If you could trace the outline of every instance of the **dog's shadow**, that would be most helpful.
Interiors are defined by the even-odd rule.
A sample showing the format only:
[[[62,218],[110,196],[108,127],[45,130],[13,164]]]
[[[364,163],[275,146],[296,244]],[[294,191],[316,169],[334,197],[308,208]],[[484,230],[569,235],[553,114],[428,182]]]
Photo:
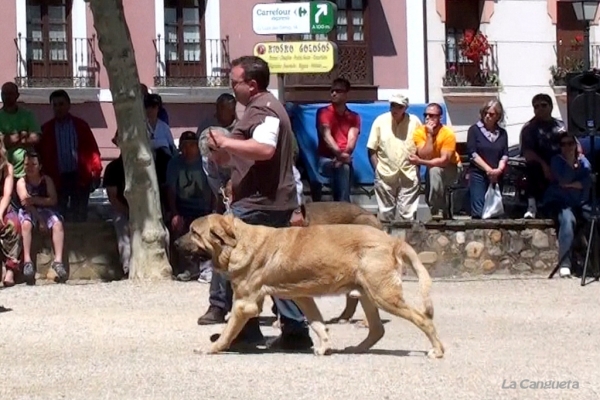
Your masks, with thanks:
[[[344,320],[340,320],[339,318],[333,318],[324,322],[327,325],[358,325],[364,321],[360,319],[352,319],[348,321]],[[274,316],[259,316],[259,324],[262,326],[272,326],[278,319]],[[388,319],[382,319],[381,322],[385,324],[391,321]]]
[[[5,306],[0,306],[0,313],[3,313],[12,311],[12,309],[11,308],[3,307]]]
[[[223,355],[228,354],[245,354],[258,355],[281,354],[303,354],[312,355],[314,354],[313,349],[299,350],[279,348],[280,347],[269,347],[269,343],[275,340],[278,336],[264,336],[265,344],[254,346],[244,346],[222,352]],[[401,357],[418,357],[427,356],[427,351],[409,350],[397,350],[375,349],[371,349],[365,352],[354,351],[347,349],[332,349],[329,355],[377,355]]]

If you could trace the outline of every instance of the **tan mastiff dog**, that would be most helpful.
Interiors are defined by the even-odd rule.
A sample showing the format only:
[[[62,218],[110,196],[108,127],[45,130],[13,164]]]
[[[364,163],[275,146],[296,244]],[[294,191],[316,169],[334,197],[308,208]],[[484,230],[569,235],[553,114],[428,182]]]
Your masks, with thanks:
[[[368,337],[357,346],[345,350],[349,352],[366,352],[384,336],[384,328],[377,307],[412,322],[426,334],[433,347],[427,354],[431,357],[443,358],[444,349],[433,323],[433,307],[429,292],[431,281],[429,274],[410,245],[375,228],[357,225],[318,225],[305,227],[275,228],[249,225],[230,215],[213,214],[193,221],[189,232],[180,239],[180,246],[188,246],[187,250],[204,251],[211,255],[215,267],[229,277],[235,295],[231,314],[222,334],[206,353],[213,354],[227,350],[248,320],[261,314],[265,296],[276,296],[293,300],[301,309],[320,341],[314,350],[317,355],[331,354],[329,335],[322,317],[313,297],[346,294],[353,290],[360,291],[360,300],[369,324]],[[418,276],[425,311],[416,310],[404,301],[401,276],[405,257]]]
[[[339,224],[351,224],[371,226],[378,229],[383,230],[383,226],[376,216],[357,205],[345,202],[313,202],[305,204],[305,226]],[[339,317],[333,319],[329,322],[334,322],[345,323],[351,320],[356,311],[359,299],[356,296],[346,295],[346,306]],[[367,321],[362,321],[361,324],[367,327]]]

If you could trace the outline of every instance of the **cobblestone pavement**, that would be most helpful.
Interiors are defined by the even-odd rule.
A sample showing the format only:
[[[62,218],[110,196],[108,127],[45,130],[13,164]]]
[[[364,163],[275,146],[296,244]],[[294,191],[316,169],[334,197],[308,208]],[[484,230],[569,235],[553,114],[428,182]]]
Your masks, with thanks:
[[[162,399],[295,399],[445,399],[598,399],[600,392],[600,328],[599,283],[581,288],[576,280],[508,279],[504,280],[436,281],[433,287],[436,325],[447,352],[443,360],[430,360],[423,355],[430,346],[424,335],[409,323],[384,313],[387,334],[368,355],[335,355],[319,358],[310,354],[257,353],[202,356],[194,354],[193,348],[209,346],[208,335],[221,330],[222,326],[198,327],[195,320],[207,308],[208,286],[194,282],[145,284],[122,282],[108,284],[21,286],[0,291],[0,304],[13,310],[0,313],[0,399]],[[366,334],[366,330],[352,325],[331,325],[330,330],[334,346],[340,348],[358,343]],[[319,303],[326,318],[334,317],[343,309],[344,298],[320,298]],[[519,388],[536,381],[552,382],[564,388]],[[410,281],[406,286],[408,300],[417,302],[417,285]],[[273,337],[278,331],[266,326],[263,333]],[[502,387],[516,383],[516,390]],[[264,314],[270,316],[269,302]]]

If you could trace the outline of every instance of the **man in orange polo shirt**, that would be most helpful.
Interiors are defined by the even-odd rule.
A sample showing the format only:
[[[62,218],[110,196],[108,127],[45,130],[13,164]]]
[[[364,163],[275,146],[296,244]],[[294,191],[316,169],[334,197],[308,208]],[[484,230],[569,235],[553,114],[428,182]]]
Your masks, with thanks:
[[[331,105],[317,110],[317,127],[319,134],[318,156],[319,160],[319,172],[330,179],[330,184],[333,194],[333,200],[350,202],[350,195],[352,184],[352,154],[356,145],[360,129],[360,116],[346,107],[350,83],[346,79],[338,78],[333,81],[331,88]],[[312,189],[318,193],[313,193],[313,200],[320,200],[319,186],[314,184]]]
[[[408,157],[411,163],[418,166],[423,165],[427,167],[426,184],[427,201],[430,208],[432,216],[439,218],[441,213],[444,218],[447,209],[445,193],[446,188],[456,181],[462,170],[460,158],[456,151],[456,135],[449,127],[442,125],[441,120],[443,111],[441,106],[436,103],[432,103],[427,106],[424,114],[425,124],[417,129],[414,134],[413,139],[417,148],[417,153]]]

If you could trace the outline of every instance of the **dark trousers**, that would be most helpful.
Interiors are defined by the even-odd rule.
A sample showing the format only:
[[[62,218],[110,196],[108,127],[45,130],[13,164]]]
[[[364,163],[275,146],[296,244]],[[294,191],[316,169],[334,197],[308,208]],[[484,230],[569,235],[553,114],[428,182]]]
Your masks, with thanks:
[[[250,225],[262,225],[277,228],[288,227],[292,211],[250,211],[237,209],[233,206],[232,211],[234,215]],[[308,329],[305,323],[303,314],[293,301],[275,298],[273,298],[279,312],[282,329],[282,333],[286,333],[307,332]],[[232,289],[229,281],[223,274],[213,271],[210,289],[209,302],[211,306],[219,307],[227,312],[231,310],[232,304]],[[258,318],[252,318],[247,325],[258,327]]]
[[[536,162],[528,162],[526,165],[525,176],[526,174],[526,198],[533,198],[537,201],[541,200],[544,193],[548,187],[549,183],[545,176],[542,168],[540,164]]]
[[[78,222],[83,222],[87,220],[89,196],[90,196],[90,187],[88,186],[83,187],[78,185],[78,172],[61,173],[61,187],[57,194],[59,210],[60,214],[67,220]]]

